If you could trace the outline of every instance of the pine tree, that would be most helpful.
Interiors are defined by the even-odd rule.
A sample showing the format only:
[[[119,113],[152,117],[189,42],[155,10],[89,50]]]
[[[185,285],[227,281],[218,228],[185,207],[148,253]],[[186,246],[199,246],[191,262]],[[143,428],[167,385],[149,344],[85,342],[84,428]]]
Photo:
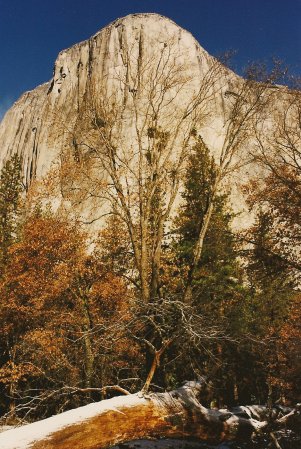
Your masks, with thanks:
[[[248,290],[243,281],[243,272],[237,260],[236,238],[231,228],[231,223],[234,216],[228,205],[228,195],[224,193],[215,196],[213,212],[204,242],[202,254],[196,270],[192,285],[192,302],[199,314],[206,317],[208,321],[223,328],[228,335],[238,339],[246,332],[248,309]],[[188,161],[185,176],[182,207],[176,220],[175,243],[176,258],[181,274],[180,278],[185,277],[193,256],[193,250],[206,212],[207,206],[211,199],[212,191],[217,171],[216,163],[201,139],[194,148]],[[204,354],[192,361],[186,363],[190,370],[192,366],[196,373],[207,374],[212,379],[215,393],[215,399],[228,404],[235,402],[242,393],[245,358],[244,350],[228,340],[215,342],[204,348]],[[182,371],[184,375],[189,375],[182,366]],[[178,286],[179,292],[182,286]]]
[[[286,380],[282,365],[281,345],[277,343],[280,335],[289,316],[291,308],[296,296],[296,291],[294,287],[294,278],[291,267],[281,255],[274,250],[276,241],[274,231],[274,214],[267,210],[259,210],[254,224],[247,233],[247,241],[252,243],[252,247],[246,252],[248,261],[247,270],[251,287],[253,292],[250,306],[253,311],[250,317],[254,334],[265,344],[256,355],[258,365],[261,366],[261,373],[264,377],[264,387],[270,403],[274,400],[278,400],[285,390]]]
[[[2,169],[0,177],[0,269],[3,270],[8,258],[8,249],[15,239],[21,211],[20,204],[20,200],[21,194],[24,189],[22,181],[22,172],[21,174],[22,163],[20,157],[15,154],[8,160],[7,160]]]
[[[216,196],[214,204],[214,210],[205,240],[202,255],[193,284],[193,301],[198,303],[204,314],[207,305],[211,310],[213,305],[221,305],[227,298],[231,299],[237,287],[238,279],[240,275],[235,253],[235,238],[231,228],[232,214],[228,207],[228,194],[221,194]],[[184,268],[188,266],[193,256],[193,250],[208,204],[211,199],[212,189],[217,171],[215,163],[206,146],[200,141],[194,148],[188,161],[185,178],[185,188],[182,196],[184,200],[182,207],[176,221],[176,233],[177,237],[176,248],[179,264]]]

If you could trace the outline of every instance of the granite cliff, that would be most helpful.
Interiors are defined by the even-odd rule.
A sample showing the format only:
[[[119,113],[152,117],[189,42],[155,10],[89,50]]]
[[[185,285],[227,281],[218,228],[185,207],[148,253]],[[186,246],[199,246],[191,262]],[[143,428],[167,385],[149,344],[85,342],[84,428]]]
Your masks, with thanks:
[[[55,160],[65,151],[78,145],[78,140],[91,134],[92,125],[87,124],[87,105],[91,105],[96,99],[105,96],[107,102],[115,95],[114,104],[123,109],[118,118],[123,124],[122,140],[130,147],[134,125],[133,120],[135,113],[132,99],[139,92],[141,80],[157,77],[157,86],[174,82],[164,107],[183,115],[194,108],[197,101],[202,110],[202,138],[215,156],[219,159],[225,128],[225,109],[227,109],[227,97],[235,95],[235,88],[239,88],[243,80],[221,65],[202,48],[190,33],[181,28],[167,18],[154,14],[134,14],[115,21],[87,40],[60,52],[54,66],[53,76],[50,81],[29,92],[24,93],[6,114],[0,125],[0,163],[14,153],[22,154],[24,177],[28,186],[35,177],[39,178],[46,174]],[[249,168],[244,170],[231,179],[234,207],[238,210],[245,209],[243,198],[237,186],[248,176]],[[277,109],[286,95],[286,89],[277,87]],[[161,127],[170,126],[162,118]],[[158,70],[168,74],[160,78]],[[138,111],[143,111],[143,100]]]

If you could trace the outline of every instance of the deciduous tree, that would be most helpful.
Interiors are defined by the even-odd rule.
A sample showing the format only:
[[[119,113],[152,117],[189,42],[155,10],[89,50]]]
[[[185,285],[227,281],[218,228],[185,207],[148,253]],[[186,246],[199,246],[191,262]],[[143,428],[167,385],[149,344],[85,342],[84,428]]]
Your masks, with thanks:
[[[1,284],[0,326],[3,342],[1,358],[0,381],[6,392],[7,401],[17,409],[10,411],[15,412],[22,416],[33,415],[44,410],[48,415],[51,410],[78,404],[76,394],[77,389],[87,395],[97,391],[100,396],[103,386],[115,383],[119,369],[130,357],[125,341],[114,322],[118,322],[121,316],[125,323],[127,319],[127,289],[123,280],[104,267],[95,254],[88,254],[84,235],[76,223],[70,223],[50,212],[39,211],[27,218],[21,230],[18,242],[9,246],[9,260]],[[68,388],[73,389],[68,396]]]

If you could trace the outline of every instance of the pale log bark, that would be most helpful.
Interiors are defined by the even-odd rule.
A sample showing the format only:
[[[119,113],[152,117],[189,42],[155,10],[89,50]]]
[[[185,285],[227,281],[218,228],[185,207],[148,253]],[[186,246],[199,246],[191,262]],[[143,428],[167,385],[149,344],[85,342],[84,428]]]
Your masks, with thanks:
[[[266,428],[267,422],[237,416],[229,412],[208,409],[202,406],[198,399],[202,391],[202,384],[198,382],[188,382],[183,387],[168,393],[156,393],[148,395],[136,394],[114,398],[66,412],[56,416],[16,429],[4,432],[0,436],[0,448],[5,449],[98,449],[107,448],[115,444],[132,440],[160,437],[178,438],[191,437],[212,442],[219,442],[225,440],[248,439],[253,434]]]

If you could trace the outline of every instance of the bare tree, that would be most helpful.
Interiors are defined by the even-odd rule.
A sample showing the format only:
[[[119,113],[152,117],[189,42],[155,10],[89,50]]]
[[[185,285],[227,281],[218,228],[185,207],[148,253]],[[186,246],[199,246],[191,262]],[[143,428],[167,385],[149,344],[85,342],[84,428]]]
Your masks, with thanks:
[[[301,94],[299,89],[285,90],[281,104],[275,91],[274,96],[275,112],[273,122],[268,118],[262,121],[256,133],[256,142],[252,154],[256,163],[261,167],[262,171],[261,181],[253,179],[251,185],[247,186],[250,207],[265,214],[269,217],[270,227],[270,246],[263,248],[267,254],[274,256],[296,276],[299,277],[301,268],[300,263],[301,233],[300,224],[301,202]],[[265,132],[273,125],[273,133]]]
[[[213,108],[211,104],[226,82],[224,67],[218,61],[210,60],[207,64],[202,82],[197,84],[187,66],[187,55],[179,55],[177,47],[172,40],[151,52],[148,56],[143,56],[143,47],[138,44],[123,55],[124,64],[108,76],[107,84],[108,88],[97,95],[91,90],[82,108],[79,126],[72,132],[73,148],[71,153],[78,162],[81,173],[85,173],[83,183],[79,186],[72,183],[72,191],[84,190],[93,203],[104,214],[113,213],[125,223],[131,244],[136,268],[138,273],[141,297],[146,304],[160,295],[160,272],[163,241],[176,203],[186,158],[195,139],[195,130],[209,118]]]
[[[277,67],[268,75],[257,65],[250,67],[245,79],[235,77],[217,60],[208,60],[201,81],[192,75],[187,64],[187,55],[179,54],[177,45],[171,40],[145,56],[142,42],[123,52],[123,64],[107,74],[106,89],[96,93],[90,88],[81,107],[77,125],[70,133],[73,145],[62,156],[65,161],[73,158],[72,178],[65,191],[72,192],[73,201],[81,202],[88,197],[93,209],[93,220],[113,213],[125,224],[133,255],[141,297],[145,303],[160,297],[160,276],[162,248],[175,209],[179,200],[186,160],[193,146],[201,139],[216,158],[216,175],[211,187],[195,247],[192,261],[187,274],[183,296],[185,302],[191,301],[193,279],[202,254],[203,245],[214,207],[216,195],[220,192],[230,174],[251,161],[250,149],[254,143],[257,128],[267,110],[278,74]],[[210,120],[215,120],[218,148],[212,148],[204,130]],[[74,172],[80,173],[78,179],[74,178]]]
[[[143,383],[141,390],[144,393],[148,392],[157,369],[160,366],[162,357],[169,348],[175,348],[176,358],[183,357],[184,353],[187,361],[189,358],[191,362],[191,367],[193,367],[193,360],[198,354],[202,354],[207,351],[210,344],[219,342],[223,340],[234,341],[234,339],[226,335],[226,329],[221,330],[217,325],[200,315],[195,307],[174,298],[164,298],[159,301],[146,304],[141,301],[134,305],[132,313],[133,319],[127,323],[124,329],[129,338],[134,340],[142,348],[146,348],[152,356],[152,361],[149,367],[149,371]],[[172,361],[169,356],[168,363]],[[198,373],[193,374],[198,377]]]

